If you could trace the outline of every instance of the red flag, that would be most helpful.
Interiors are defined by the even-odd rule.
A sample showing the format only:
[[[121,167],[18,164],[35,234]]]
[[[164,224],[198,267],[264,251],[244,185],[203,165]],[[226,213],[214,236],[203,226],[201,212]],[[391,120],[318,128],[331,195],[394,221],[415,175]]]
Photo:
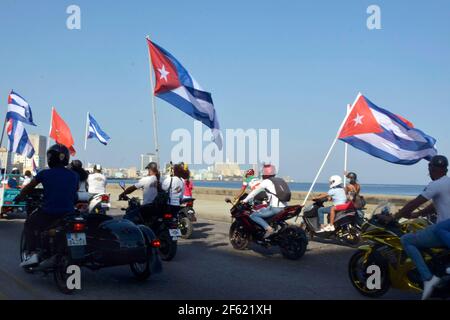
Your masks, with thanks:
[[[68,148],[72,156],[74,156],[76,152],[73,146],[74,142],[70,129],[63,119],[59,115],[53,107],[52,110],[52,118],[50,132],[49,136],[55,140],[56,142],[65,146]]]

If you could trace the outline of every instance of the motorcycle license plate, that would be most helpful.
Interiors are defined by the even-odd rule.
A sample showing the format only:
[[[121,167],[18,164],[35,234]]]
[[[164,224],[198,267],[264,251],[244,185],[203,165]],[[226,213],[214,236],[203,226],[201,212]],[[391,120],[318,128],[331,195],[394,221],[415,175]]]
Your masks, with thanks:
[[[181,231],[180,229],[169,229],[169,233],[173,240],[177,240],[178,238],[182,236]]]
[[[110,208],[110,204],[108,203],[102,203],[101,206],[103,208]]]
[[[84,246],[87,244],[86,239],[86,234],[84,233],[68,233],[66,236],[67,240],[67,244],[69,247],[78,246]]]

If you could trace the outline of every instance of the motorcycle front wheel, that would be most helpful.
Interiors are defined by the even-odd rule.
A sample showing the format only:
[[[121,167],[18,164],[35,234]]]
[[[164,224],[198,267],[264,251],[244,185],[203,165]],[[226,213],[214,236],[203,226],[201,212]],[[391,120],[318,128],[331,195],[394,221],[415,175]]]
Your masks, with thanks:
[[[130,268],[133,274],[138,281],[143,281],[147,280],[150,276],[151,274],[150,267],[150,263],[148,259],[145,263],[134,263],[130,264]]]
[[[163,261],[168,261],[172,260],[175,256],[177,251],[177,241],[172,240],[168,230],[163,230],[158,236],[159,239],[161,244],[159,250],[160,256]]]
[[[281,240],[279,244],[282,255],[286,258],[290,260],[297,260],[301,258],[305,254],[307,247],[308,242],[306,233],[302,228],[294,227],[289,227],[282,231],[280,236]]]
[[[234,249],[239,250],[244,250],[248,247],[249,243],[249,238],[250,238],[249,234],[245,231],[243,227],[239,222],[235,221],[231,226],[230,228],[229,235],[230,242]]]
[[[384,295],[390,288],[389,272],[387,263],[379,254],[373,253],[368,257],[367,261],[364,261],[367,251],[359,250],[350,259],[348,270],[350,279],[352,284],[358,292],[364,296],[372,298],[378,298]],[[368,271],[370,266],[378,266],[380,271],[379,287],[368,288],[368,286],[372,273]]]

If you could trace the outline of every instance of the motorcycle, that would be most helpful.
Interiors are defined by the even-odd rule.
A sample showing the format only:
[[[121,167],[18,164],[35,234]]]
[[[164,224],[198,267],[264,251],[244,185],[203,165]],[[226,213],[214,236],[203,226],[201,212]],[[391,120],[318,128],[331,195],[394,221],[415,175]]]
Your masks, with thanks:
[[[230,212],[234,221],[230,227],[229,236],[230,242],[234,249],[241,250],[246,249],[251,241],[264,247],[279,246],[281,252],[284,257],[291,260],[299,260],[307,250],[308,240],[303,229],[297,226],[289,225],[286,221],[297,216],[301,213],[302,206],[298,205],[286,207],[282,212],[266,220],[275,231],[270,237],[264,239],[265,230],[251,219],[250,216],[254,211],[252,205],[240,203],[247,195],[243,194],[240,198],[235,200],[234,202],[229,199],[224,200],[228,203],[232,205]]]
[[[384,213],[374,214],[372,218],[363,225],[361,237],[367,244],[360,246],[349,261],[348,272],[351,283],[359,293],[367,297],[374,298],[380,297],[387,293],[391,287],[402,290],[421,293],[423,289],[423,282],[413,262],[406,254],[402,246],[400,238],[405,234],[418,231],[427,227],[430,223],[423,218],[413,219],[402,223],[392,222],[387,225],[379,221],[378,217],[389,211],[384,209]],[[446,299],[450,298],[450,275],[445,271],[450,265],[450,250],[442,248],[430,248],[421,252],[427,264],[434,274],[441,278],[441,282],[434,290],[433,297]],[[379,266],[379,287],[368,286],[368,281],[371,274],[368,270],[369,266]]]
[[[193,222],[196,222],[197,220],[193,206],[195,199],[193,198],[185,198],[180,201],[181,208],[178,214],[178,226],[181,232],[181,237],[184,239],[188,239],[192,236],[193,230]]]
[[[130,198],[126,196],[122,196],[118,201],[128,201],[128,207],[121,209],[125,211],[124,218],[138,224],[143,224],[151,228],[160,241],[159,253],[163,261],[170,261],[175,257],[177,249],[177,241],[180,236],[181,238],[181,232],[178,228],[178,218],[171,213],[166,213],[162,210],[156,209],[153,211],[156,213],[145,217],[141,214],[141,207],[140,200],[134,197]]]
[[[320,230],[320,226],[318,214],[319,208],[322,208],[327,199],[316,199],[313,204],[305,209],[302,218],[302,226],[311,239],[315,237],[326,239],[335,239],[347,245],[355,245],[359,243],[360,239],[361,227],[364,222],[364,212],[353,208],[343,211],[338,211],[336,212],[334,224],[335,230],[333,231],[317,232]]]
[[[76,213],[64,216],[38,235],[38,254],[40,262],[35,265],[22,267],[28,273],[36,273],[41,272],[45,274],[53,273],[54,280],[60,291],[66,294],[72,293],[75,289],[66,285],[69,277],[68,270],[70,266],[86,267],[94,271],[107,267],[125,265],[129,265],[132,273],[138,280],[143,281],[149,278],[151,274],[161,272],[162,266],[157,250],[160,246],[160,242],[150,228],[143,225],[137,225],[127,220],[117,220],[105,215]],[[27,240],[23,231],[20,246],[20,254],[21,262],[25,261],[29,255]],[[36,214],[40,204],[33,203],[35,210],[30,214]],[[32,202],[36,200],[31,197]]]

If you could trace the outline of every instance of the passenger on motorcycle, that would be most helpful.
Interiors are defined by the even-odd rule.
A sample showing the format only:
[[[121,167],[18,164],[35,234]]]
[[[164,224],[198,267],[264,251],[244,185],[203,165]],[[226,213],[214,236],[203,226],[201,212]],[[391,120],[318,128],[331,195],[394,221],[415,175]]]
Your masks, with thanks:
[[[361,189],[361,187],[357,179],[357,174],[353,172],[350,172],[346,174],[347,182],[346,187],[346,191],[348,200],[352,202],[355,208],[359,209],[364,208],[365,204],[365,202],[364,198],[360,195]]]
[[[39,234],[53,223],[67,214],[75,212],[74,206],[77,200],[77,192],[79,185],[79,178],[77,174],[71,170],[65,168],[69,163],[70,154],[68,148],[57,143],[48,149],[47,154],[48,169],[40,171],[28,185],[23,188],[20,194],[16,197],[15,202],[22,201],[35,189],[37,185],[42,184],[43,188],[43,207],[29,216],[25,223],[25,234],[28,246],[28,257],[21,263],[21,267],[34,265],[39,263],[39,257],[36,251],[38,246]]]
[[[193,192],[194,186],[192,181],[191,180],[189,168],[187,164],[185,164],[184,167],[185,174],[183,178],[184,182],[184,191],[183,198],[186,199],[191,199],[193,196]]]
[[[262,227],[266,232],[264,236],[266,238],[273,234],[274,232],[273,228],[263,219],[269,218],[279,213],[286,207],[287,203],[280,200],[277,194],[276,188],[274,184],[271,179],[276,176],[276,170],[275,166],[271,165],[265,165],[263,169],[263,180],[259,184],[242,202],[244,203],[248,203],[254,199],[257,195],[263,192],[267,192],[268,202],[269,206],[261,209],[255,212],[250,216],[252,220]]]
[[[26,170],[24,174],[24,178],[22,184],[22,188],[29,184],[32,180],[33,177],[31,171],[27,170]]]
[[[167,176],[163,181],[161,186],[163,190],[169,193],[168,206],[168,212],[175,216],[177,215],[180,209],[180,201],[183,197],[184,191],[184,182],[183,178],[186,173],[184,169],[184,165],[180,164],[175,164],[173,167],[173,176]]]
[[[313,200],[326,199],[333,202],[333,206],[327,207],[323,207],[319,208],[318,212],[319,220],[321,228],[318,232],[331,232],[335,230],[334,225],[334,220],[336,208],[343,207],[347,205],[348,201],[347,197],[346,192],[343,186],[343,182],[341,176],[335,175],[330,177],[329,182],[330,189],[327,193],[323,193],[315,197]],[[325,223],[325,215],[329,214],[329,223],[327,226]]]
[[[87,182],[88,186],[88,192],[91,194],[102,194],[106,193],[106,189],[107,181],[106,177],[102,174],[102,166],[98,164],[96,164],[93,169],[93,173],[89,174]]]
[[[89,173],[83,168],[83,163],[79,160],[74,160],[69,164],[68,168],[77,174],[79,178],[78,197],[78,201],[83,202],[88,202],[91,197],[91,196],[88,191],[87,181]]]
[[[445,243],[439,236],[441,228],[446,226],[450,218],[450,177],[447,176],[448,168],[448,161],[446,157],[438,155],[431,158],[428,169],[430,177],[432,180],[422,193],[415,199],[406,204],[401,210],[394,215],[380,217],[380,219],[386,223],[402,218],[416,218],[422,216],[426,216],[435,213],[437,214],[437,223],[415,233],[410,233],[403,236],[401,241],[405,251],[415,264],[422,278],[424,290],[422,296],[424,300],[430,297],[435,287],[440,283],[440,279],[431,272],[424,260],[420,251],[422,249],[444,247]],[[431,199],[432,203],[424,209],[413,212]]]

